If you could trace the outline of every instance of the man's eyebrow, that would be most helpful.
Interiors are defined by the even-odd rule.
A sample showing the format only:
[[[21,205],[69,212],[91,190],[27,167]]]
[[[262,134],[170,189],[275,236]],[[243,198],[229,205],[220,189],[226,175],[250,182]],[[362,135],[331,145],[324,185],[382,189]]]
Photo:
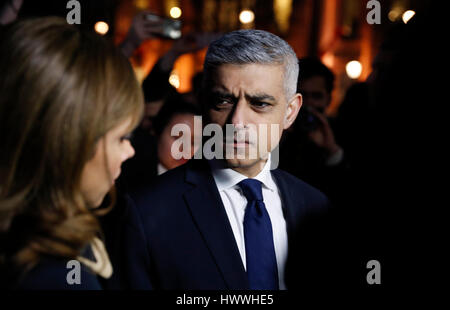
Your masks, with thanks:
[[[210,92],[215,95],[219,95],[223,97],[237,98],[234,95],[225,90],[221,89],[214,89]]]
[[[276,98],[271,95],[263,93],[262,93],[251,94],[253,95],[246,94],[246,96],[247,100],[252,101],[271,101],[276,102]]]
[[[254,101],[252,102],[261,101],[269,101],[276,102],[276,100],[274,96],[264,93],[257,93],[253,94],[245,94],[246,99],[249,101]],[[220,88],[216,88],[212,90],[213,94],[228,98],[233,98],[237,99],[237,97],[223,88],[221,86]]]

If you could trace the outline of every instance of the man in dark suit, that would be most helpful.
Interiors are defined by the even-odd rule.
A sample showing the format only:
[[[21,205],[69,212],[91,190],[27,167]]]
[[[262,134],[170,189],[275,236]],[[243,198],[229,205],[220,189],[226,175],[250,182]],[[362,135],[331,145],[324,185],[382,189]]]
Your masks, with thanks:
[[[123,259],[123,269],[119,271],[130,289],[268,289],[273,290],[286,289],[285,272],[288,250],[293,246],[291,238],[300,222],[327,209],[328,200],[322,193],[291,175],[276,168],[278,159],[276,151],[282,132],[294,123],[301,106],[301,95],[296,92],[297,79],[299,71],[297,57],[291,47],[282,39],[265,31],[255,30],[242,30],[229,33],[211,44],[207,53],[204,66],[204,116],[208,122],[224,129],[233,128],[232,133],[227,132],[215,149],[219,155],[212,159],[193,159],[186,164],[161,175],[153,186],[132,195],[127,209]]]

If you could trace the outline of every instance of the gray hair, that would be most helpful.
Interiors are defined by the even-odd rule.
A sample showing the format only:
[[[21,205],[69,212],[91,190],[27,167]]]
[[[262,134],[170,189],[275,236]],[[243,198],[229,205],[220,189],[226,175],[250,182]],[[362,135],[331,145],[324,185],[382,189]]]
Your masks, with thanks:
[[[275,35],[262,30],[238,30],[226,34],[217,40],[211,43],[208,49],[204,63],[205,81],[210,80],[211,75],[218,66],[225,64],[275,64],[284,65],[284,84],[286,99],[288,100],[296,93],[299,70],[298,59],[293,49],[286,41]]]

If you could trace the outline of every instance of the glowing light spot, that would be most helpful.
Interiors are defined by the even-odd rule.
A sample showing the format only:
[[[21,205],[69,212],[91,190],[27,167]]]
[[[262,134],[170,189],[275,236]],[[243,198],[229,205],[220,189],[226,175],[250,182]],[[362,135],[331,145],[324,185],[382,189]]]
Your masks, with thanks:
[[[174,87],[177,89],[180,87],[180,78],[176,71],[172,71],[172,72],[169,78],[169,83]]]
[[[178,7],[173,7],[171,8],[169,13],[171,17],[176,19],[180,17],[181,17],[182,13],[182,10]]]
[[[94,28],[96,32],[102,35],[105,35],[109,30],[109,26],[106,22],[100,21],[95,24]]]
[[[253,22],[255,17],[253,11],[249,10],[244,10],[240,12],[239,18],[240,22],[244,24],[248,24]]]
[[[350,79],[356,79],[360,77],[362,72],[362,66],[360,62],[355,60],[351,61],[346,64],[346,72]]]
[[[416,11],[408,10],[407,11],[403,13],[402,18],[403,21],[406,25],[416,13],[414,12]]]
[[[400,9],[396,8],[394,9],[393,9],[388,13],[388,17],[390,21],[394,22],[398,20],[401,16],[402,15],[402,11]]]

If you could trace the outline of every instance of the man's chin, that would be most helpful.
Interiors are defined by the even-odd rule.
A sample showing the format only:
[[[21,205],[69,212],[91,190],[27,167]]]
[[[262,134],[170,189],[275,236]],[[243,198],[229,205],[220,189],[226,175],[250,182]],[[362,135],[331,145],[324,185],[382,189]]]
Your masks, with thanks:
[[[229,168],[248,168],[252,167],[260,162],[263,159],[241,159],[233,158],[231,159],[225,159],[226,162]]]

